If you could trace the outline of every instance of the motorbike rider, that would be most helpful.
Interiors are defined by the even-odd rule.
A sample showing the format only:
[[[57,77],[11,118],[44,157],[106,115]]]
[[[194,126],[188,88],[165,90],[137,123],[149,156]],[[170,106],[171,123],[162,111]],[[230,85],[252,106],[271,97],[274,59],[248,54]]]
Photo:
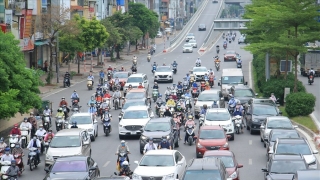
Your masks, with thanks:
[[[271,93],[271,95],[269,99],[271,99],[275,104],[277,101],[277,100],[274,94],[275,93]]]
[[[113,69],[113,73],[114,75],[117,71],[116,67],[114,67]]]
[[[59,107],[62,107],[64,104],[67,108],[68,105],[67,100],[66,102],[65,97],[62,97],[60,103],[59,102]]]
[[[186,77],[186,82],[187,80],[189,84],[190,78],[190,77],[189,73],[187,73],[185,79]]]
[[[196,59],[195,65],[196,64],[200,64],[201,66],[201,61],[199,57]]]
[[[170,149],[171,151],[172,147],[169,141],[168,141],[166,136],[164,136],[163,135],[162,140],[159,144],[158,150],[159,149]]]
[[[110,64],[107,69],[107,71],[110,71],[108,70],[113,71],[113,69]]]
[[[96,89],[96,96],[98,94],[102,94],[103,90],[103,87],[102,89],[101,84],[98,84],[98,87]]]
[[[171,94],[171,88],[168,86],[165,92],[165,95],[168,96]]]
[[[151,66],[153,71],[154,67],[156,71],[157,65],[155,61]]]
[[[120,81],[117,75],[114,80],[114,84],[116,88],[118,85],[120,85]]]
[[[20,174],[20,171],[18,166],[16,166],[16,160],[11,160],[11,165],[7,170],[5,174],[9,176],[8,179],[12,179],[10,178],[13,177],[17,179],[17,178]]]
[[[51,119],[51,115],[52,117],[51,111],[48,106],[45,106],[45,109],[43,111],[43,115],[45,115],[46,114],[50,115],[49,116],[50,126],[52,124]],[[44,118],[46,117],[43,116],[42,119],[42,124],[44,124]]]
[[[137,69],[136,65],[133,64],[131,68],[131,70],[134,74],[134,71],[136,74],[137,70]]]
[[[100,93],[96,93],[96,99],[95,97],[96,102],[102,102],[102,97]]]
[[[39,157],[41,147],[41,143],[39,139],[38,140],[36,135],[35,137],[34,135],[33,140],[30,141],[27,148],[28,148],[28,149],[33,147],[39,149],[35,152],[37,153],[36,155],[36,159],[37,159],[39,163],[41,163],[40,156]],[[29,162],[28,160],[28,164],[29,166]]]
[[[44,142],[48,142],[50,139],[51,141],[54,136],[54,134],[50,128],[48,131],[48,132],[44,137]]]
[[[210,82],[211,80],[214,86],[214,79],[215,77],[213,72],[210,72],[209,79]]]
[[[18,129],[18,124],[15,124],[11,131],[10,130],[10,135],[18,135],[20,137],[21,136],[21,132],[19,128]]]
[[[157,148],[156,144],[153,143],[153,139],[154,138],[150,137],[148,143],[145,145],[143,153],[144,154],[148,151],[153,150],[157,150]]]
[[[221,60],[220,61],[219,56],[215,56],[214,59],[215,64],[216,63],[219,62],[220,64]]]
[[[190,93],[189,89],[187,89],[185,95],[184,93],[185,98],[191,98],[192,97]]]
[[[56,118],[60,116],[61,116],[64,121],[65,117],[64,118],[65,115],[62,108],[59,108],[57,114],[56,113]]]
[[[111,98],[111,94],[110,96],[109,91],[105,91],[104,96],[103,94],[103,99],[110,98]]]
[[[159,94],[157,99],[156,102],[157,103],[163,103],[164,101],[162,99],[162,94]]]
[[[204,78],[204,79],[206,82],[209,81],[209,77],[207,73],[205,73]]]
[[[310,79],[310,77],[312,77],[312,81],[314,81],[315,72],[313,68],[311,68],[308,72],[307,78],[308,76],[308,82]]]
[[[175,91],[171,91],[171,95],[170,95],[173,100],[176,101],[177,99],[177,97]]]
[[[118,147],[116,151],[116,155],[117,155],[121,152],[126,152],[124,153],[130,154],[130,151],[128,146],[124,140],[121,140],[121,143]]]
[[[241,57],[240,55],[238,59],[237,57],[237,64],[240,64],[241,66],[242,62]]]
[[[232,94],[231,97],[228,103],[229,107],[235,107],[236,106],[236,102]]]
[[[145,88],[142,86],[142,82],[141,84],[140,82],[138,88],[143,89],[141,88]]]
[[[177,67],[178,65],[178,64],[175,60],[172,64],[173,68],[174,66]]]
[[[100,83],[103,83],[104,81],[105,74],[103,70],[102,69],[99,73],[100,81]]]
[[[73,120],[71,128],[78,128],[77,123],[78,122],[74,121]]]
[[[14,158],[12,154],[10,154],[10,150],[12,150],[8,147],[7,147],[4,149],[5,153],[6,154],[2,155],[1,160],[1,162],[6,161],[10,161],[14,160]]]
[[[214,101],[211,107],[212,108],[219,108],[219,106],[216,101]]]
[[[172,115],[171,111],[170,111],[169,107],[166,107],[166,109],[164,113],[164,116],[167,117],[171,117]]]
[[[4,138],[2,136],[0,139],[0,152],[4,150],[7,146],[8,145],[4,142]]]
[[[108,108],[109,108],[109,103],[107,103],[106,99],[103,99],[103,102],[100,106],[101,109],[104,110]]]
[[[131,177],[133,173],[130,169],[129,164],[129,162],[128,161],[124,161],[122,164],[122,166],[119,173],[119,176],[126,176],[131,178]]]
[[[39,125],[39,129],[36,131],[35,135],[40,138],[41,136],[43,139],[46,133],[46,130],[43,129],[43,125]]]
[[[159,89],[158,83],[156,82],[154,82],[153,90],[154,89]]]
[[[242,111],[241,113],[240,108],[236,107],[234,112],[233,115],[234,116],[238,116],[236,115],[242,116]]]
[[[181,140],[180,133],[180,128],[181,122],[179,118],[178,118],[176,113],[173,114],[173,119],[175,123],[175,126],[174,126],[176,129],[178,133],[178,137],[180,141]]]
[[[91,103],[96,104],[96,101],[94,96],[91,96],[91,99],[89,100],[88,105],[93,104]]]
[[[120,103],[121,93],[117,87],[115,93],[114,91],[112,98],[113,96],[113,108],[114,106],[114,101],[115,99],[119,99],[119,105],[120,107]]]
[[[91,103],[89,109],[88,108],[88,113],[94,114],[94,116],[97,112],[97,110],[93,103]]]
[[[72,105],[75,105],[75,101],[73,100],[77,100],[79,103],[79,96],[77,92],[76,91],[75,89],[71,96],[72,101]]]
[[[198,88],[198,85],[195,80],[192,85],[193,88]]]
[[[20,129],[25,128],[29,129],[28,130],[28,133],[30,133],[30,131],[32,128],[32,126],[30,122],[27,121],[29,120],[25,117],[23,121],[20,125]]]
[[[205,90],[210,90],[210,85],[208,81],[206,81],[205,86]]]
[[[15,158],[16,154],[18,157],[20,154],[21,159],[20,163],[21,171],[19,168],[20,172],[24,171],[24,166],[22,158],[24,155],[23,150],[20,146],[20,143],[16,143],[15,147],[12,149],[12,154]]]
[[[177,87],[175,83],[173,83],[171,88],[172,92],[173,90],[177,90]]]
[[[195,121],[194,123],[193,118],[192,116],[188,116],[188,120],[185,124],[185,130],[186,130],[188,125],[192,125],[194,129],[195,125]],[[188,137],[188,133],[186,131],[185,135],[184,144],[188,143],[187,142]],[[193,132],[192,136],[194,137],[195,135]]]
[[[182,83],[183,82],[179,81],[177,87],[177,89],[182,89],[183,87]]]
[[[92,87],[94,84],[94,75],[93,77],[92,72],[90,72],[87,78],[88,79],[92,80]]]
[[[71,74],[70,76],[69,72],[66,72],[64,76],[65,79],[67,79],[67,82],[70,86],[70,78]]]
[[[219,45],[217,45],[216,48],[216,52],[219,53],[220,49],[219,50]]]
[[[200,115],[203,115],[201,114],[206,115],[207,110],[207,106],[208,105],[204,104],[201,110]]]

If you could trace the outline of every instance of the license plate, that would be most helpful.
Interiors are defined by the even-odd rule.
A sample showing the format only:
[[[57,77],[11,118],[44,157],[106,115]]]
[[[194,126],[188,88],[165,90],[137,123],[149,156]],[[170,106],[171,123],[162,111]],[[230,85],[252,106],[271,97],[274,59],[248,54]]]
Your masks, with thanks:
[[[61,124],[56,125],[59,126],[61,126]]]
[[[131,132],[132,135],[136,134],[136,132]]]

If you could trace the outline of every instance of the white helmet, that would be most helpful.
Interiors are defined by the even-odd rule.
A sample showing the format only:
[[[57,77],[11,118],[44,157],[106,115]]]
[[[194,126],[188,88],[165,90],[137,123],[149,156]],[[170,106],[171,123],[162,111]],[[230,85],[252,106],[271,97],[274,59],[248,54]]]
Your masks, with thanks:
[[[121,164],[124,165],[128,166],[129,165],[128,161],[125,161]]]

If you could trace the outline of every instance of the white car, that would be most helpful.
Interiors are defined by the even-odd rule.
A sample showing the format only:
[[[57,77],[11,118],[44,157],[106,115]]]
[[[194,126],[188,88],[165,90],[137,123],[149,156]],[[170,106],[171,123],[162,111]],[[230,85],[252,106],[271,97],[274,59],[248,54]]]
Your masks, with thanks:
[[[193,52],[193,48],[191,44],[184,44],[183,49],[183,53],[188,52],[192,53]]]
[[[129,85],[132,85],[133,88],[137,88],[139,85],[139,83],[142,83],[142,85],[147,91],[149,87],[149,85],[148,78],[146,74],[139,73],[137,74],[133,74],[129,76],[125,85],[124,90],[127,90]]]
[[[193,48],[197,48],[197,43],[195,39],[192,39],[191,41],[190,39],[188,43],[192,45]]]
[[[170,28],[165,28],[165,32],[168,34],[172,34],[172,28],[168,27]]]
[[[193,33],[188,33],[185,39],[187,43],[188,41],[189,43],[189,40],[195,39],[195,37]]]
[[[288,117],[282,116],[270,116],[272,117],[267,117],[265,121],[261,124],[260,129],[260,134],[261,142],[263,142],[265,148],[269,137],[269,132],[270,134],[271,130],[276,129],[291,130],[296,128],[299,126],[296,126],[292,125],[291,121]]]
[[[157,35],[156,36],[157,38],[161,38],[163,35],[161,31],[158,31]]]
[[[146,106],[131,106],[124,111],[122,118],[119,123],[119,138],[122,139],[126,136],[134,136],[141,135],[142,131],[141,131],[146,124],[150,119],[154,117],[154,114],[150,108]]]
[[[91,141],[95,141],[95,139],[98,135],[98,123],[96,119],[92,117],[92,114],[90,113],[74,113],[70,118],[69,123],[69,127],[67,128],[71,128],[72,124],[72,122],[76,122],[78,127],[79,128],[87,130],[89,135],[90,135]]]
[[[179,151],[175,150],[162,149],[160,150],[151,150],[146,153],[139,162],[137,161],[133,161],[138,165],[134,172],[131,179],[135,180],[148,179],[156,180],[160,179],[165,180],[171,180],[180,179],[182,178],[187,165],[186,160],[186,159]]]
[[[209,73],[206,67],[202,66],[200,67],[194,67],[193,70],[193,74],[195,75],[196,79],[196,81],[198,81],[202,80],[205,74],[207,74],[208,76]]]
[[[154,81],[157,82],[162,81],[166,81],[172,83],[173,83],[173,73],[170,67],[171,66],[158,66],[156,69],[154,76]]]
[[[245,35],[241,35],[238,40],[238,44],[243,43],[245,43],[245,39],[246,39]]]
[[[208,108],[212,108],[211,107],[215,100],[216,102],[219,106],[220,109],[219,94],[220,90],[207,90],[202,92],[201,92],[198,97],[194,108],[194,113],[197,119],[198,117],[199,119],[199,113],[201,112],[201,108],[202,108],[204,104],[206,104]]]
[[[228,109],[224,108],[215,108],[211,109],[208,109],[206,115],[205,114],[203,125],[217,125],[223,127],[225,130],[226,128],[226,134],[231,136],[229,140],[234,140],[234,124],[232,121],[232,117],[231,117],[229,112]]]

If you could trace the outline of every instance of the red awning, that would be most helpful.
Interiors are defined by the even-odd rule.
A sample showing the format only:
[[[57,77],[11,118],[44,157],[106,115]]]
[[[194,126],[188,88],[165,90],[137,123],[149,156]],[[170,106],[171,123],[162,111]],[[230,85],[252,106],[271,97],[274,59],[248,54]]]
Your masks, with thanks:
[[[74,10],[78,10],[83,11],[83,7],[81,6],[71,6],[71,8],[69,9]]]

